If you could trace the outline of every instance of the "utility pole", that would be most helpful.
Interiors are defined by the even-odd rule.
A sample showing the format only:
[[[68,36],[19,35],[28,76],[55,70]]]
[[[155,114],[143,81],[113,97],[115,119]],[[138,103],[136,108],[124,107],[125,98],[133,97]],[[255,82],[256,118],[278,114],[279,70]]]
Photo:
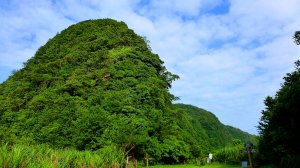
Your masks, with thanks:
[[[247,150],[249,160],[250,166],[250,168],[254,168],[252,160],[252,148],[253,144],[252,143],[249,143],[245,144],[245,146]]]

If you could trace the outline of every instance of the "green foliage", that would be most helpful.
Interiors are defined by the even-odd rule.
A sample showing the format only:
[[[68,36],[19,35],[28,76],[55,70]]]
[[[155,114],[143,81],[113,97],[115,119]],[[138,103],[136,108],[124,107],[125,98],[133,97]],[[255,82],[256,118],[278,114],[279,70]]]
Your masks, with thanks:
[[[189,130],[190,134],[196,134],[192,136],[199,138],[196,140],[200,143],[202,148],[206,148],[205,155],[214,149],[218,149],[223,147],[234,140],[238,139],[245,143],[250,142],[254,144],[258,144],[257,143],[256,137],[231,126],[223,125],[214,114],[205,110],[196,107],[191,105],[179,104],[175,104],[176,107],[181,109],[189,114],[192,126]]]
[[[209,152],[213,152],[214,160],[219,162],[226,163],[236,164],[240,163],[241,159],[245,157],[245,154],[241,151],[244,151],[244,143],[249,142],[256,144],[256,137],[233,127],[224,125],[218,120],[216,116],[209,112],[194,106],[181,104],[174,105],[190,115],[189,119],[192,126],[188,128],[189,134],[196,138],[196,142],[191,145],[196,152],[195,148],[196,149],[200,149],[197,154],[193,153],[194,159],[193,157],[194,162],[200,165],[206,162],[206,158]]]
[[[12,146],[6,145],[0,146],[0,167],[9,168],[15,168],[20,167],[24,168],[41,167],[45,168],[47,167],[52,168],[56,168],[93,167],[114,168],[118,168],[124,165],[124,152],[120,149],[113,145],[104,148],[100,150],[94,152],[90,151],[79,151],[72,149],[58,149],[54,150],[45,145],[38,145],[34,146],[24,145],[19,144]]]
[[[240,168],[241,167],[240,164],[225,164],[215,163],[211,163],[213,164],[206,165],[201,168]]]
[[[261,162],[266,163],[274,163],[283,167],[299,167],[300,163],[300,149],[299,145],[300,139],[300,119],[298,114],[300,107],[300,61],[296,61],[296,69],[293,73],[288,73],[284,78],[284,82],[279,90],[274,97],[266,97],[265,102],[266,109],[262,111],[262,115],[261,120],[258,126],[260,133],[259,149],[260,153],[259,157]],[[299,32],[295,32],[295,40],[299,42]]]
[[[68,149],[100,151],[100,155],[107,156],[112,153],[103,163],[118,167],[122,162],[120,158],[124,157],[124,153],[140,159],[147,155],[154,158],[155,162],[166,163],[175,163],[184,162],[188,159],[195,158],[203,158],[211,148],[217,148],[236,135],[241,136],[247,135],[237,130],[223,126],[213,114],[197,110],[183,109],[184,105],[172,105],[172,101],[177,98],[169,92],[172,81],[177,80],[178,76],[167,71],[158,55],[152,53],[148,41],[144,38],[137,35],[122,22],[118,22],[110,19],[99,19],[86,21],[73,25],[59,33],[38,50],[34,56],[25,63],[23,68],[16,72],[6,81],[0,85],[0,142],[10,144],[29,144],[33,145],[44,144],[56,149]],[[70,154],[66,162],[55,159],[49,162],[56,162],[62,166],[74,164],[77,157],[84,157]],[[12,158],[18,164],[23,164],[18,160]],[[19,158],[19,154],[16,149],[15,156]],[[41,162],[49,163],[46,159]],[[90,153],[85,153],[87,158]],[[218,132],[219,128],[222,133]]]
[[[245,150],[244,143],[239,139],[233,139],[223,148],[219,149],[215,152],[214,157],[215,161],[222,163],[228,164],[240,164],[242,160],[247,160],[247,153],[246,155]]]
[[[102,163],[103,167],[116,168],[120,167],[125,164],[125,155],[124,151],[123,151],[115,145],[111,145],[103,148],[96,152],[96,153],[100,155],[102,159]]]
[[[152,154],[159,161],[169,160],[179,162],[181,158],[187,159],[191,156],[189,143],[184,138],[193,139],[184,131],[188,123],[182,124],[181,117],[186,115],[172,108],[172,102],[175,98],[169,91],[172,81],[179,77],[167,71],[158,55],[152,53],[144,38],[137,35],[122,22],[118,22],[110,19],[101,19],[99,20],[88,20],[69,27],[48,41],[44,46],[40,47],[34,56],[24,64],[24,68],[16,72],[6,81],[0,85],[0,137],[2,142],[17,143],[46,144],[54,148],[75,148],[79,150],[94,150],[105,149],[112,144],[116,144],[125,151],[131,151],[127,154],[143,157],[147,152]],[[154,145],[156,150],[150,149]]]
[[[300,45],[300,31],[296,31],[294,37],[295,43],[298,45]]]
[[[149,168],[239,168],[242,166],[238,165],[223,164],[217,163],[212,163],[212,164],[201,166],[190,164],[174,165],[163,165],[149,166]]]

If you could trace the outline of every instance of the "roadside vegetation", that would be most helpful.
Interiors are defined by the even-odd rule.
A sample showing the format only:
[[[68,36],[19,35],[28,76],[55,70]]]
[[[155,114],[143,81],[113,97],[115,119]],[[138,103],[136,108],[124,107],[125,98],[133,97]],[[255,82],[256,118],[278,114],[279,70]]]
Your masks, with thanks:
[[[10,146],[6,144],[0,147],[0,168],[33,168],[37,167],[44,168],[85,168],[83,167],[97,168],[101,167],[102,168],[108,167],[113,168],[118,168],[125,163],[123,150],[122,151],[115,146],[106,146],[106,147],[96,151],[80,151],[73,149],[52,149],[48,146],[44,145],[37,145],[33,146],[27,145],[18,145]]]
[[[192,164],[184,165],[163,165],[149,166],[149,168],[241,168],[241,166],[239,165],[222,164],[220,163],[213,163],[211,164],[203,165],[201,166]]]
[[[50,168],[84,168],[90,167],[97,168],[95,167],[106,168],[116,168],[125,167],[126,163],[126,155],[123,150],[115,145],[106,146],[98,150],[91,151],[89,150],[80,151],[75,149],[68,148],[60,149],[54,149],[47,145],[37,145],[19,144],[11,145],[5,144],[0,147],[0,167],[7,168],[29,168],[33,167]],[[207,165],[206,158],[207,157],[201,158],[190,159],[188,163],[184,164],[160,165],[156,161],[151,161],[148,167],[159,168],[192,168],[197,167],[212,168],[225,167],[223,168],[236,167],[241,164],[240,162],[244,155],[240,150],[242,149],[240,140],[234,140],[228,147],[218,150],[214,155],[213,163]],[[139,167],[146,167],[146,163],[145,160],[139,160],[138,163]],[[134,162],[130,162],[129,167],[135,167]]]

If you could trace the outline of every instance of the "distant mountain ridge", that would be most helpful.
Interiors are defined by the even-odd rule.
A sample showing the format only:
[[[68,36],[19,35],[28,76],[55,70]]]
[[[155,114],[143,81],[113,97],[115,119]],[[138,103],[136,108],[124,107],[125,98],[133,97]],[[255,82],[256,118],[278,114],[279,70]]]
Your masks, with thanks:
[[[238,138],[244,141],[252,141],[252,136],[232,127],[223,125],[213,114],[193,106],[180,104],[172,105],[172,101],[177,98],[169,92],[171,84],[178,76],[167,71],[157,54],[153,54],[144,38],[135,34],[124,22],[120,22],[110,19],[87,20],[71,26],[59,33],[38,50],[34,56],[25,63],[23,68],[16,72],[0,85],[0,143],[6,143],[47,144],[54,148],[75,148],[79,150],[96,150],[114,144],[135,156],[143,158],[146,154],[158,161],[168,163],[180,162],[190,158],[202,157],[209,151],[223,146],[233,138]]]

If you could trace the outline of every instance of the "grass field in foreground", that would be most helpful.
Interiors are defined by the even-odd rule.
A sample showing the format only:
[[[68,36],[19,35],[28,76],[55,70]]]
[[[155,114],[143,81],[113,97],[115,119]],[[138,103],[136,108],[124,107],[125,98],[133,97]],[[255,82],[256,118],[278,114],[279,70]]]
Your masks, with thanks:
[[[184,165],[163,165],[149,166],[149,168],[239,168],[242,166],[238,165],[227,165],[223,164],[213,163],[213,164],[201,166],[194,165],[190,164]]]

